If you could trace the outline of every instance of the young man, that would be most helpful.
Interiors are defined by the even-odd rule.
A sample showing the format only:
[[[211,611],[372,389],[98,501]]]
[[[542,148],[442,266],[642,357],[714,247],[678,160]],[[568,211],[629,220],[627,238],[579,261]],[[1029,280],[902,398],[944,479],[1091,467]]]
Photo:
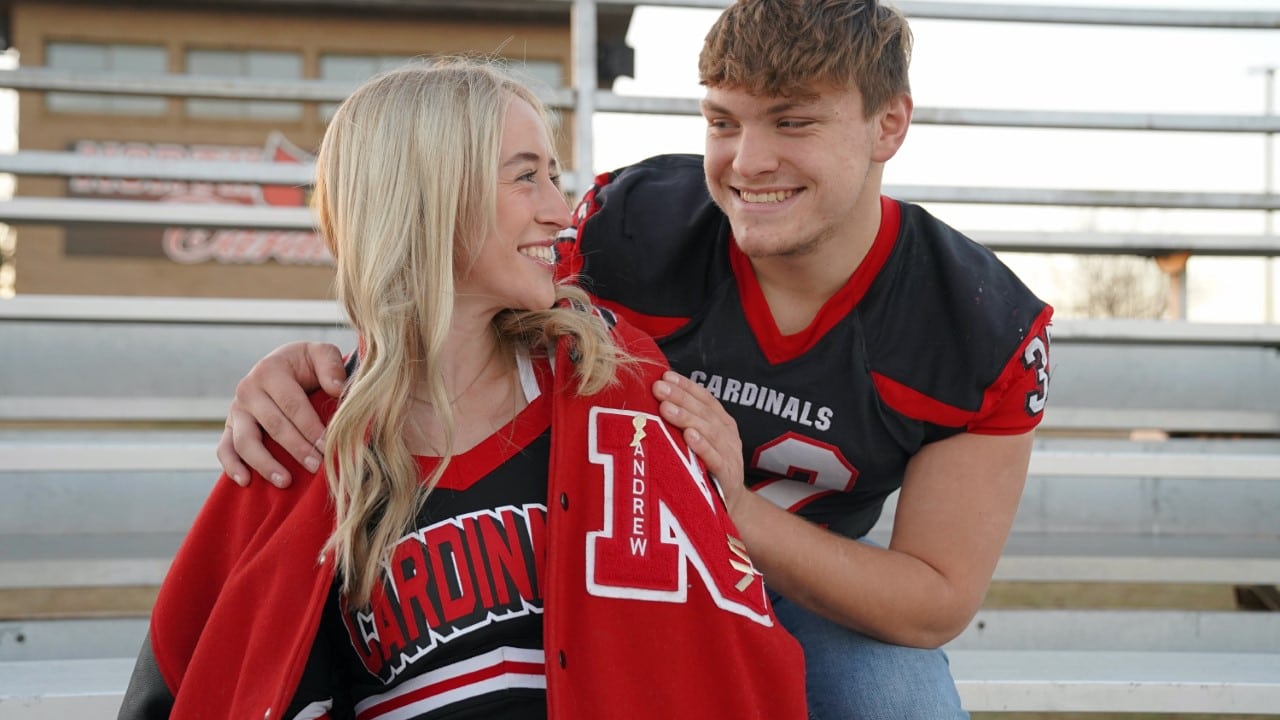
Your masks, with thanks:
[[[578,274],[596,299],[651,333],[679,373],[654,386],[668,420],[686,429],[686,437],[722,485],[732,515],[774,594],[776,613],[805,648],[810,712],[814,718],[964,718],[944,654],[936,649],[962,631],[981,604],[1016,510],[1048,387],[1048,326],[1052,311],[991,254],[917,207],[880,196],[883,167],[903,143],[913,109],[907,77],[911,33],[899,12],[871,0],[738,0],[713,25],[700,58],[707,132],[705,158],[662,156],[599,178],[580,208],[577,237],[564,248],[563,273]],[[299,383],[339,390],[342,374],[337,348],[293,344],[261,362],[239,388],[218,454],[227,470],[247,483],[246,462],[277,482],[288,481],[261,448],[259,422],[300,460],[317,460],[322,426],[308,415]],[[901,488],[889,547],[859,541],[877,520],[885,497]]]

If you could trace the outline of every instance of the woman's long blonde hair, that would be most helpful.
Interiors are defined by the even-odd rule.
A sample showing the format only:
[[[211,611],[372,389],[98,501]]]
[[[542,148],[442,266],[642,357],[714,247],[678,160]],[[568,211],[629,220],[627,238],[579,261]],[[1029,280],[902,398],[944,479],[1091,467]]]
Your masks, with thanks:
[[[360,359],[327,430],[325,469],[338,520],[329,545],[335,552],[343,591],[353,607],[366,605],[396,542],[413,528],[420,506],[443,472],[453,449],[454,421],[439,369],[453,310],[456,276],[472,261],[495,219],[500,147],[508,104],[514,99],[526,102],[546,120],[546,111],[534,93],[490,63],[463,59],[412,64],[376,77],[358,88],[339,108],[328,126],[317,158],[314,202],[322,234],[337,263],[336,292],[360,338]],[[556,295],[575,299],[571,306],[535,311],[507,310],[496,316],[493,327],[502,349],[546,347],[565,334],[573,337],[579,393],[591,394],[613,383],[618,363],[626,361],[597,317],[582,310],[586,296],[577,288],[560,286]],[[415,382],[423,379],[445,435],[445,457],[425,482],[401,432],[410,418]]]

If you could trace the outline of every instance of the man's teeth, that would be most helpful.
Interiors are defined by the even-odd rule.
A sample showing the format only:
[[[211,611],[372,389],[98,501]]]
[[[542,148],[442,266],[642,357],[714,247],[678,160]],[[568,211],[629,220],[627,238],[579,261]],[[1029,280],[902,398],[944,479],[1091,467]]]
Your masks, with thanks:
[[[554,263],[556,260],[556,253],[553,246],[529,246],[519,249],[520,253],[548,263]]]
[[[762,193],[754,193],[746,191],[741,191],[740,194],[744,201],[752,203],[776,203],[781,202],[795,195],[797,191],[791,190],[785,191],[777,191]]]

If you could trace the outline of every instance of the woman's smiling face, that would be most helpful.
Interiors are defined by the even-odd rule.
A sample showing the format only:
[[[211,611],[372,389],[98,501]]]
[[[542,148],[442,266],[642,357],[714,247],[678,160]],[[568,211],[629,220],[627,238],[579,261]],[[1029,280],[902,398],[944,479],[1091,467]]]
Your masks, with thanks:
[[[545,309],[551,306],[555,297],[553,278],[555,259],[553,244],[556,233],[571,224],[570,211],[558,183],[559,169],[544,120],[527,102],[513,97],[507,109],[499,158],[496,216],[492,231],[484,240],[477,255],[457,283],[458,304],[478,304],[495,313],[505,309]]]

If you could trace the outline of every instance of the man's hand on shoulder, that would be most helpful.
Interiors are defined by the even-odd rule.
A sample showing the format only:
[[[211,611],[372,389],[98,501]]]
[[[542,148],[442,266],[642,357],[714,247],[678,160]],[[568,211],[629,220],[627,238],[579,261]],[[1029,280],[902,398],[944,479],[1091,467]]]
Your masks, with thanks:
[[[250,468],[279,487],[287,487],[292,479],[286,469],[265,447],[264,431],[298,462],[311,471],[318,469],[321,463],[324,427],[307,396],[321,388],[331,396],[338,397],[347,379],[341,354],[337,346],[321,343],[295,342],[277,348],[257,363],[238,384],[216,455],[225,473],[241,486],[248,486],[251,477]]]

